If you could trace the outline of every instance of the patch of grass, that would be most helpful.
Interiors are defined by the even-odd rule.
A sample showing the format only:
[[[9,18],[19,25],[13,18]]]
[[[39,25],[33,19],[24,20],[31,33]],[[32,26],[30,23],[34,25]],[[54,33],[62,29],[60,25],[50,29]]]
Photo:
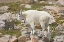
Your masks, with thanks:
[[[34,4],[30,4],[32,5],[32,9],[36,9],[44,6],[51,6],[48,4],[41,4],[37,3],[39,4],[36,3]]]
[[[18,30],[0,30],[0,31],[3,35],[8,34],[12,36],[15,35],[17,35],[18,38],[21,34],[22,33]]]
[[[14,20],[14,24],[17,25],[21,24],[21,22],[17,20]]]

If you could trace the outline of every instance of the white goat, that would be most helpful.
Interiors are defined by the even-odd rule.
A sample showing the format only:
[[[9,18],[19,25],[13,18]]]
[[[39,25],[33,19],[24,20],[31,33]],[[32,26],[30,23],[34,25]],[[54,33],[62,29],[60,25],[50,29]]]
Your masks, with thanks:
[[[21,13],[23,14],[21,15],[25,16],[26,20],[27,23],[30,24],[31,28],[32,28],[32,32],[30,33],[34,34],[35,30],[34,32],[35,26],[36,25],[41,25],[43,32],[46,28],[47,30],[48,24],[49,26],[49,22],[51,15],[50,14],[44,11],[31,10],[28,10]],[[49,29],[48,27],[48,31],[49,33]]]

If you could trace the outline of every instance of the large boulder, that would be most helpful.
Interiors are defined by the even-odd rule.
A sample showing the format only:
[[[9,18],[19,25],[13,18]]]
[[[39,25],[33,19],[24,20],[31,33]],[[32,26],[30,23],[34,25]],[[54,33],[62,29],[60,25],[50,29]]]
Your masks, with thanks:
[[[51,36],[51,33],[46,31],[39,31],[38,34],[37,34],[40,39],[43,40],[44,38],[45,37],[50,40]]]
[[[41,1],[39,2],[40,4],[45,3],[45,1]]]
[[[11,35],[4,35],[4,36],[0,38],[0,42],[9,42]]]
[[[36,36],[31,35],[31,42],[39,42],[38,37]]]
[[[31,5],[27,4],[21,4],[20,7],[27,8],[31,8]]]
[[[2,35],[2,33],[0,33],[0,38]]]
[[[0,6],[0,11],[5,12],[7,11],[9,7],[7,6],[2,6],[1,8]]]
[[[24,7],[26,5],[24,4],[20,4],[20,7]]]
[[[21,33],[22,37],[24,35],[30,35],[31,29],[27,27],[26,27],[22,29],[21,28]]]
[[[4,25],[5,27],[5,22],[4,21],[0,21],[0,30],[3,30]]]
[[[51,33],[46,31],[44,33],[45,36],[43,37],[47,37],[50,41],[51,35]]]
[[[31,8],[31,5],[27,4],[26,3],[25,8]]]

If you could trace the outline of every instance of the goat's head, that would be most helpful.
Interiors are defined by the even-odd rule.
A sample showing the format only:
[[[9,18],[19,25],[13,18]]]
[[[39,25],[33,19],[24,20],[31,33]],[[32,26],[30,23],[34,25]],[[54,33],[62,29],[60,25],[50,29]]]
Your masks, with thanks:
[[[25,11],[21,11],[20,10],[19,15],[20,20],[25,20],[26,18],[26,16]]]

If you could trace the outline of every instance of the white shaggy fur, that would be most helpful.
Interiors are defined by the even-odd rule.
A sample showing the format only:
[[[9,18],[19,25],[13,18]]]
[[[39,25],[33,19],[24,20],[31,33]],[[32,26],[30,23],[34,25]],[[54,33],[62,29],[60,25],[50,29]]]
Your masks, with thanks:
[[[43,32],[46,28],[47,30],[47,28],[49,24],[50,16],[52,16],[48,13],[44,11],[31,10],[27,10],[27,11],[22,12],[22,15],[25,15],[26,19],[26,23],[27,21],[28,25],[29,23],[32,29],[32,32],[30,33],[34,34],[35,25],[39,25],[40,24],[42,28]],[[48,27],[48,31],[49,33],[49,29]]]

